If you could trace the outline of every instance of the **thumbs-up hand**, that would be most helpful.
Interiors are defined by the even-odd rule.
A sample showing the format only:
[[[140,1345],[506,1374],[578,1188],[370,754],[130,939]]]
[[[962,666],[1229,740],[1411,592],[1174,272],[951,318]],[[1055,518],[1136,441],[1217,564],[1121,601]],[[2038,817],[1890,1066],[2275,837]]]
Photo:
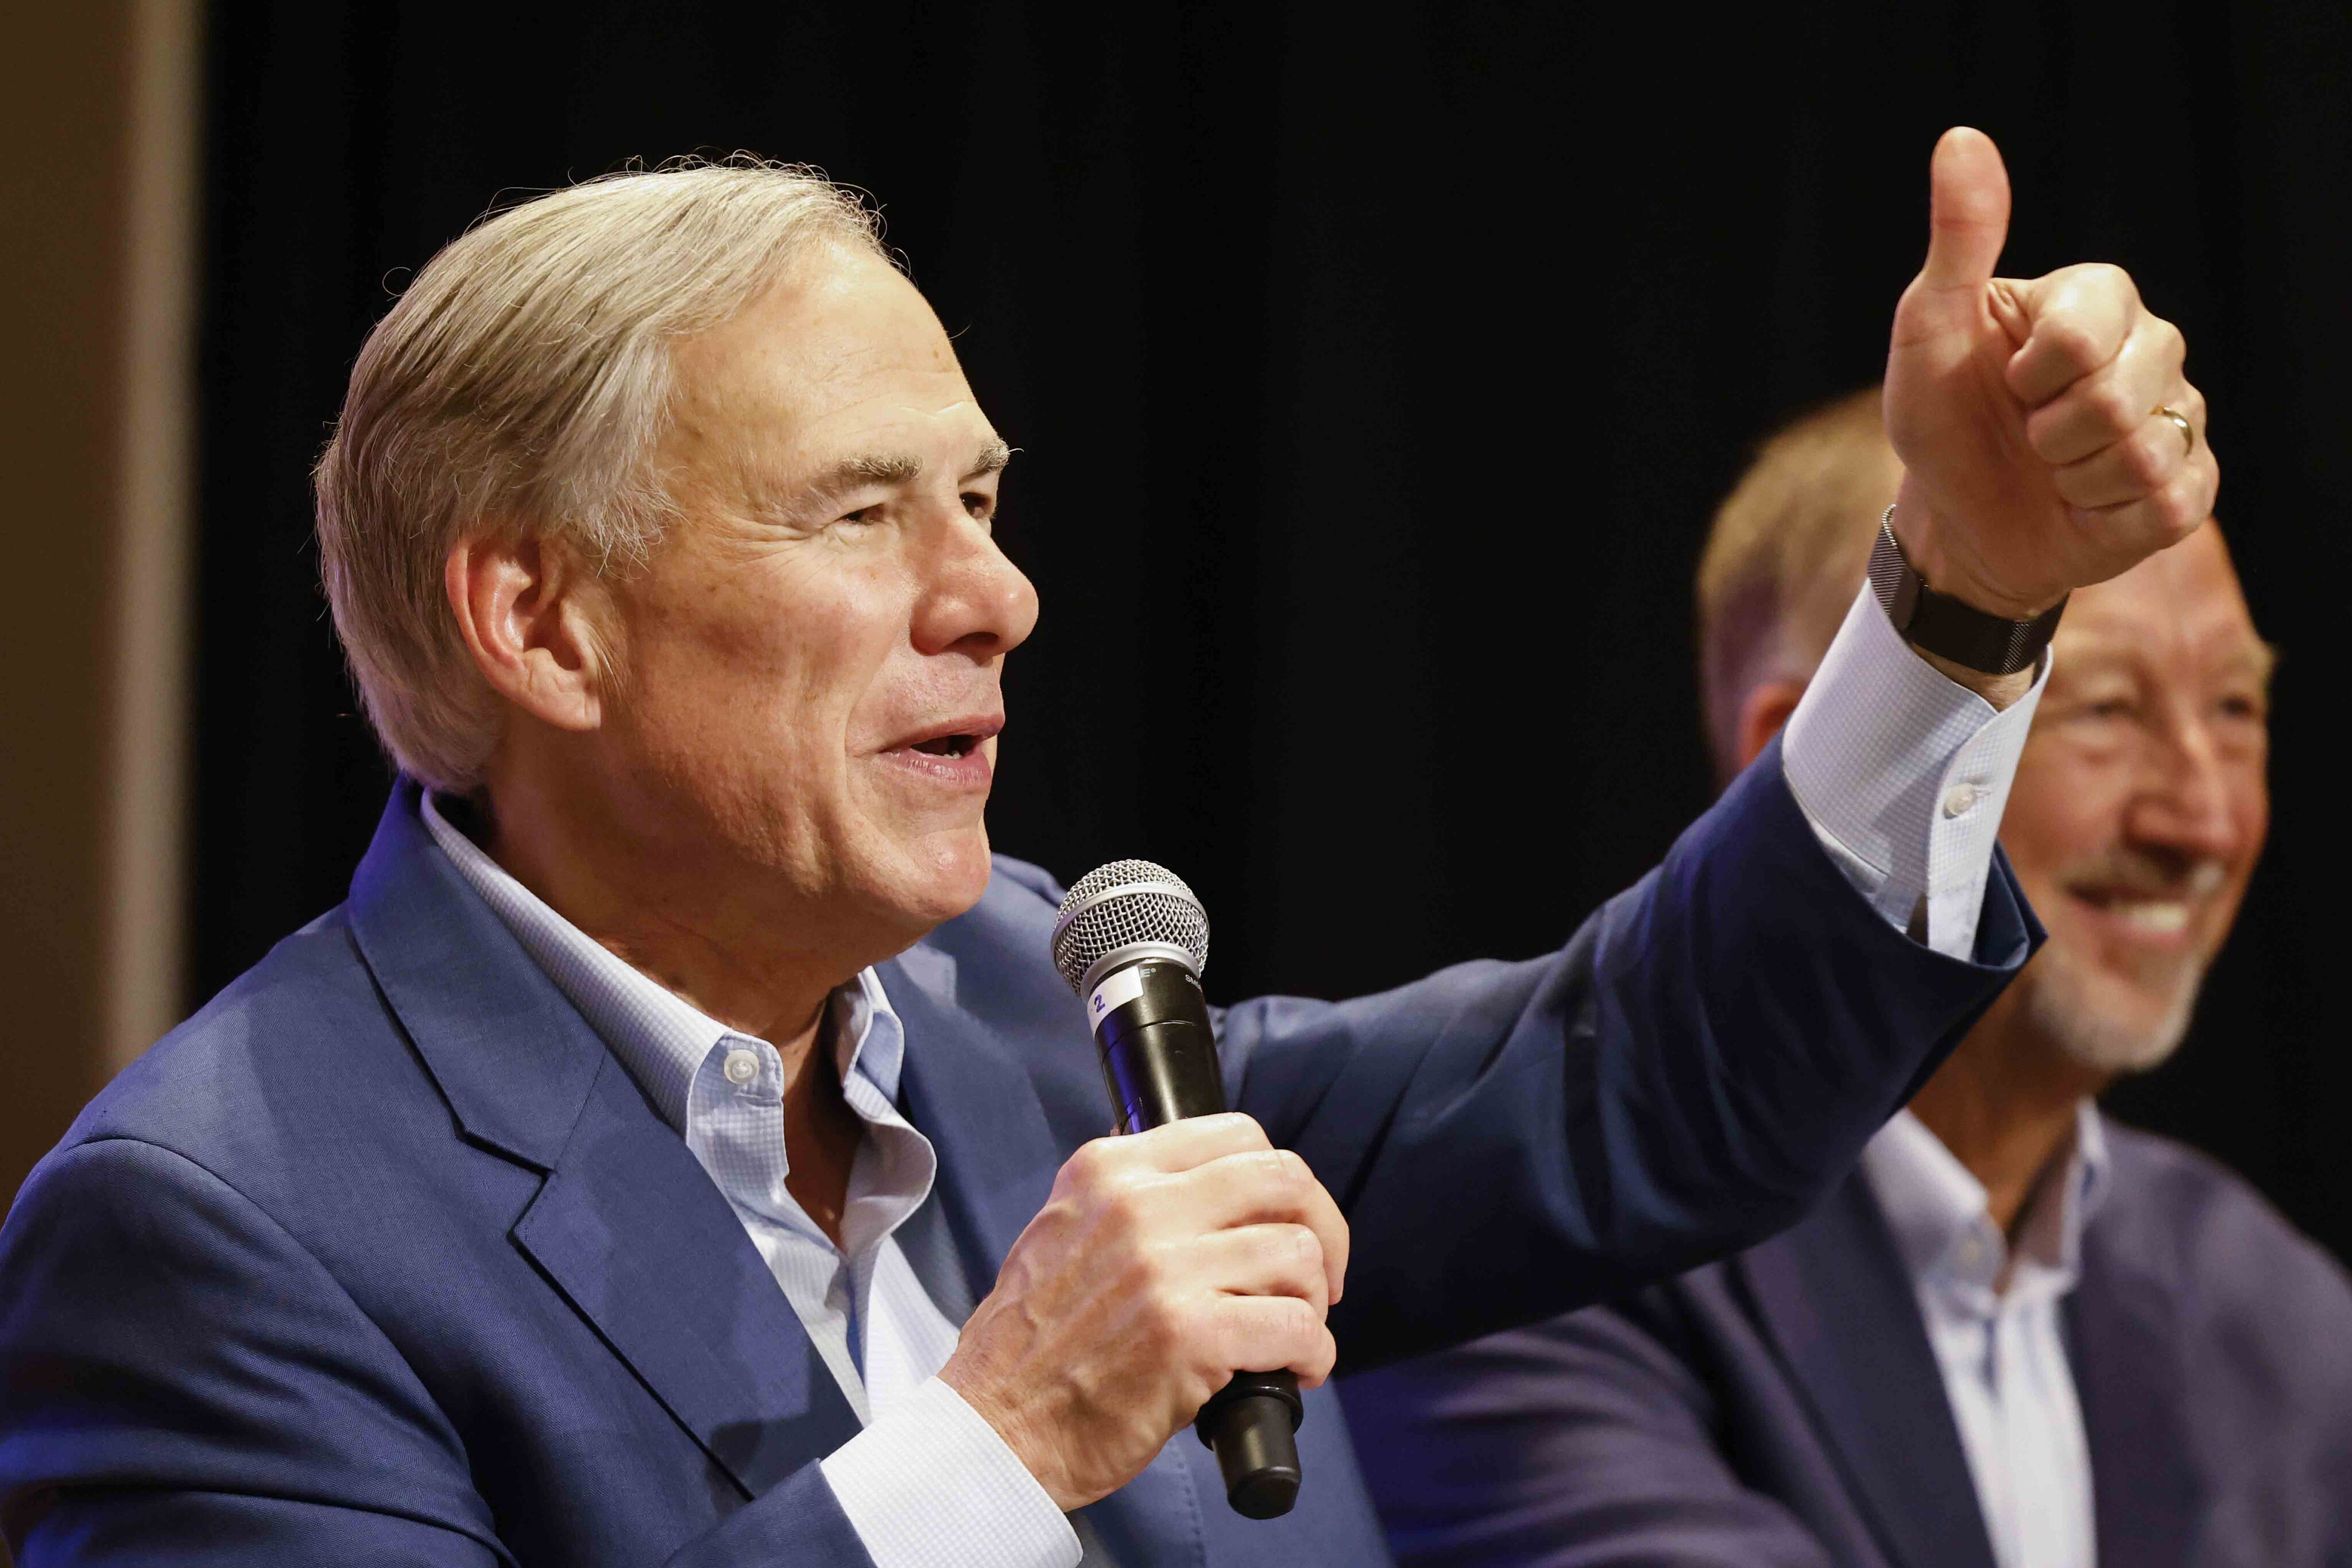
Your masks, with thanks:
[[[2206,402],[2183,376],[2184,340],[2176,327],[2147,311],[2128,274],[2108,265],[2075,265],[2029,281],[1994,277],[2011,214],[2008,179],[1997,148],[1981,131],[1958,127],[1940,138],[1931,161],[1931,237],[1927,261],[1896,308],[1885,387],[1886,429],[1906,470],[1893,525],[1907,557],[1931,587],[2002,618],[2026,619],[2048,609],[2074,589],[2108,579],[2190,533],[2210,514],[2219,468],[2204,438]],[[2166,409],[2189,423],[2185,435]]]

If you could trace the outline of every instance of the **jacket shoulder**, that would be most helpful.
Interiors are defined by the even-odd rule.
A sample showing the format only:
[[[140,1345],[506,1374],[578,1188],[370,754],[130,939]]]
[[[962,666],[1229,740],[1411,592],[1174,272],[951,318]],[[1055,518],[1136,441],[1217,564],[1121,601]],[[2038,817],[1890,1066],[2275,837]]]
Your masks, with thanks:
[[[237,1097],[237,1089],[257,1090],[284,1078],[289,1061],[320,1040],[350,1040],[354,1030],[384,1031],[388,1020],[339,907],[278,942],[266,956],[166,1034],[115,1078],[85,1107],[60,1146],[110,1137],[131,1137],[170,1145],[201,1134],[211,1115]]]
[[[2156,1270],[2168,1277],[2200,1335],[2221,1334],[2247,1353],[2268,1354],[2265,1345],[2294,1359],[2297,1380],[2315,1380],[2352,1399],[2352,1276],[2322,1247],[2294,1227],[2245,1179],[2205,1154],[2166,1138],[2109,1124],[2114,1154],[2113,1195],[2087,1231],[2102,1252],[2120,1264]]]
[[[284,1220],[315,1207],[336,1185],[310,1181],[321,1170],[400,1169],[414,1164],[415,1151],[450,1139],[449,1110],[375,986],[341,907],[293,934],[124,1070],[86,1106],[48,1159],[93,1143],[126,1139],[168,1150],[207,1170]]]

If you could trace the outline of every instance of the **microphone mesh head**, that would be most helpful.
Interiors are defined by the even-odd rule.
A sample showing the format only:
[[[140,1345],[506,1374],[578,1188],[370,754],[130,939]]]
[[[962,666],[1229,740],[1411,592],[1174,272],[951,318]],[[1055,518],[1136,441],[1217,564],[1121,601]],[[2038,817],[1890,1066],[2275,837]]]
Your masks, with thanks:
[[[1188,954],[1196,975],[1205,968],[1210,926],[1202,906],[1187,883],[1166,868],[1144,860],[1120,860],[1101,866],[1075,883],[1063,901],[1051,941],[1052,958],[1066,981],[1083,996],[1087,973],[1105,957],[1124,948],[1145,944],[1170,946]]]

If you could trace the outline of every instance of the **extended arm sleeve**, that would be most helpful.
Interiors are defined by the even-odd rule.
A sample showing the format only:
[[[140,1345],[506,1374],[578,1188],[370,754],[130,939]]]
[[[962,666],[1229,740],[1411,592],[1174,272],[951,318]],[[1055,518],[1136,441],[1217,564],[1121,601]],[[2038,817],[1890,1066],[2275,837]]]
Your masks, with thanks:
[[[1660,867],[1593,915],[1560,953],[1530,963],[1464,965],[1398,991],[1334,1005],[1284,998],[1244,1003],[1226,1013],[1222,1050],[1234,1102],[1308,1161],[1348,1213],[1354,1236],[1347,1292],[1331,1315],[1346,1366],[1355,1370],[1604,1300],[1748,1245],[1795,1221],[1824,1195],[2023,962],[2038,935],[2003,860],[1993,858],[1969,957],[1955,958],[1906,937],[1834,863],[1789,789],[1776,742],[1674,846]]]
[[[1926,664],[1897,635],[1865,584],[1787,727],[1782,762],[1789,784],[1824,848],[1882,917],[1949,956],[1971,952],[2000,821],[2020,756],[2053,664],[2046,653],[2028,695],[2000,711]]]
[[[1403,1568],[1828,1568],[1833,1555],[1789,1509],[1742,1481],[1716,1443],[1717,1418],[1706,1387],[1678,1355],[1633,1322],[1605,1308],[1491,1338],[1444,1355],[1349,1379],[1341,1391],[1367,1479]]]

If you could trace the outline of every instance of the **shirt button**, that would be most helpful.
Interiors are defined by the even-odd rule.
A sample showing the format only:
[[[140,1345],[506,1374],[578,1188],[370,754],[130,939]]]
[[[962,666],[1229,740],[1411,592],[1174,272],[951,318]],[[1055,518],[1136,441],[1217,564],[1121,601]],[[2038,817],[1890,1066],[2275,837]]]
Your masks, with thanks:
[[[723,1071],[726,1077],[731,1083],[740,1086],[749,1083],[758,1075],[759,1064],[753,1051],[738,1048],[730,1051],[724,1059]]]
[[[1963,782],[1953,785],[1943,796],[1942,808],[1944,815],[1948,818],[1958,818],[1972,810],[1979,799],[1980,791],[1972,783]]]

